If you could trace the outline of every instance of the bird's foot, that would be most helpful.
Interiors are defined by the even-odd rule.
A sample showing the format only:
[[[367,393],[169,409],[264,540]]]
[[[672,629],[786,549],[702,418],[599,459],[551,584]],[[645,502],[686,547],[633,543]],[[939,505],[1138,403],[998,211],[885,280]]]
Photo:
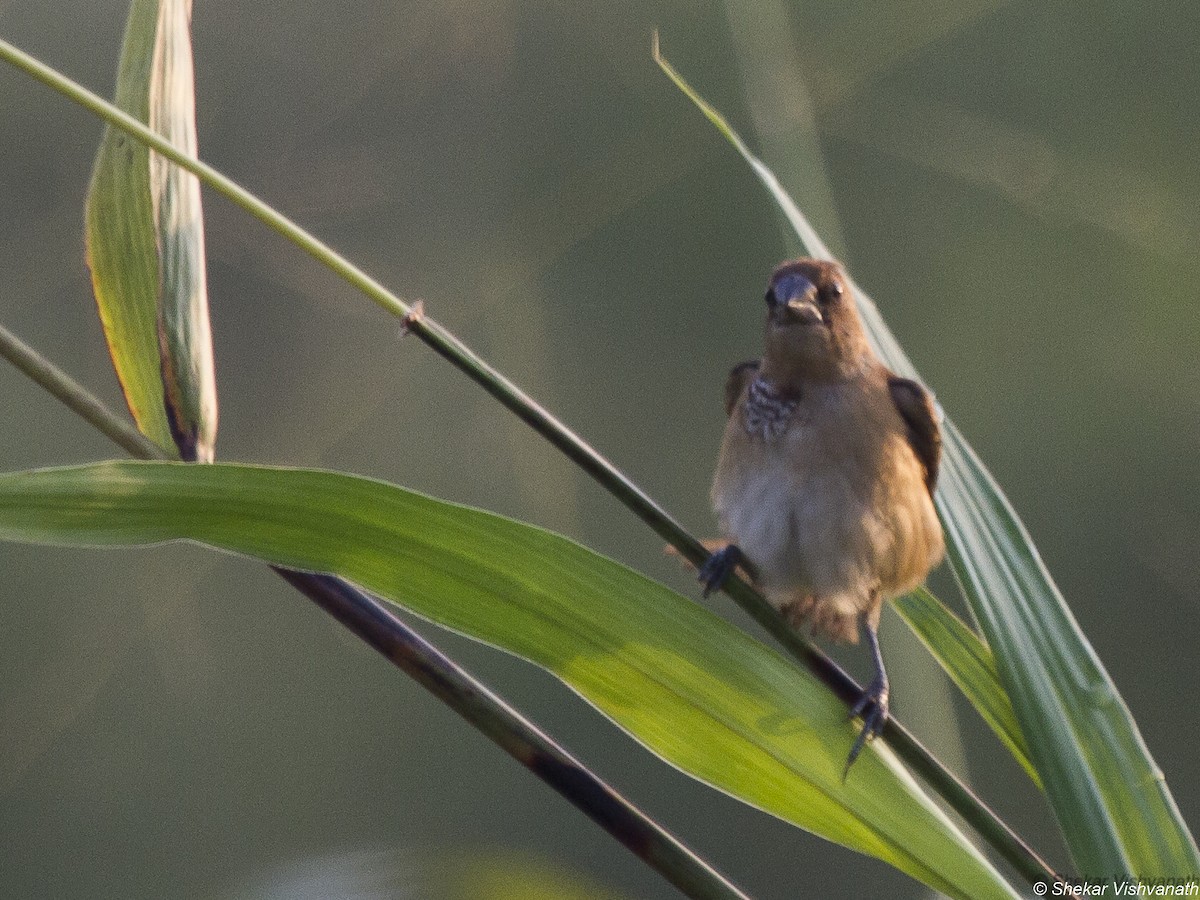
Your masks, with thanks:
[[[843,774],[843,782],[851,767],[867,743],[882,733],[889,716],[889,685],[885,676],[877,674],[865,690],[850,712],[849,718],[862,717],[863,726],[851,749],[846,762]]]
[[[712,553],[700,568],[698,574],[698,579],[704,586],[703,594],[707,597],[710,593],[723,587],[730,576],[744,560],[744,554],[735,544],[730,544]]]

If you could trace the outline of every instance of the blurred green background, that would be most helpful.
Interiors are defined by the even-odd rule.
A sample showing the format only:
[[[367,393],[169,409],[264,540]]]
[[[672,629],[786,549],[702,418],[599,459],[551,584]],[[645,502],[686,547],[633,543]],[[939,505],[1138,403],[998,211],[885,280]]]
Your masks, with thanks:
[[[650,32],[660,28],[665,53],[767,156],[882,310],[917,366],[1016,504],[1076,615],[1123,692],[1188,821],[1200,822],[1195,676],[1200,515],[1200,257],[1199,5],[1149,2],[679,2],[250,4],[211,0],[194,9],[201,155],[318,234],[450,328],[591,441],[699,534],[715,533],[706,495],[722,424],[720,389],[729,364],[757,353],[762,288],[771,265],[791,252],[771,203],[742,162],[650,61]],[[673,890],[565,802],[261,567],[187,547],[104,553],[0,546],[0,894],[16,897],[673,897]],[[650,533],[533,434],[346,286],[220,199],[206,194],[211,296],[221,398],[219,458],[349,469],[562,530],[691,594],[698,593]],[[82,203],[101,127],[94,119],[7,68],[0,73],[0,319],[115,405],[121,403],[95,315],[82,250]],[[648,755],[547,675],[486,648],[425,626],[421,628],[757,897],[923,897],[924,890],[886,867],[796,831],[692,782]],[[883,627],[899,715],[1059,866],[1068,866],[1046,806],[970,709],[958,701],[893,615]],[[126,5],[0,2],[0,34],[106,95],[112,88]],[[0,366],[0,467],[8,470],[113,457],[114,449],[11,369]],[[733,606],[713,597],[709,605],[744,625]],[[943,571],[933,585],[948,600],[954,589]],[[861,652],[837,653],[861,673]]]

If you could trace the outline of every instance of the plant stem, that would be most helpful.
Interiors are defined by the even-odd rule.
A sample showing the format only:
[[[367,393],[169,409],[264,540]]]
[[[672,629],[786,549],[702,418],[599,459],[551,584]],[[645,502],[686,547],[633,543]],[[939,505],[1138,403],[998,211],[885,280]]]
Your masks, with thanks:
[[[299,572],[272,565],[271,569],[439,699],[579,809],[689,897],[716,900],[748,900],[747,895],[642,812],[498,696],[402,621],[388,604],[335,576]],[[135,458],[171,461],[171,456],[63,371],[0,324],[0,355]]]
[[[452,709],[540,779],[562,795],[686,895],[695,898],[748,898],[743,892],[638,809],[504,701],[403,622],[387,604],[336,577],[297,572],[273,566],[274,571]]]
[[[135,458],[164,460],[173,458],[168,453],[107,407],[101,400],[90,393],[77,382],[0,324],[0,355],[86,421]]]
[[[41,62],[0,39],[0,58],[64,95],[187,170],[331,269],[385,310],[402,318],[407,329],[471,378],[576,463],[694,565],[700,565],[708,555],[702,544],[604,457],[441,326],[413,308],[323,242],[212,167],[181,152],[137,120]],[[892,748],[915,771],[1005,859],[1030,883],[1064,880],[1007,824],[893,718],[882,733]],[[729,578],[724,591],[789,652],[849,704],[861,695],[861,687],[828,657],[793,630],[756,590],[736,577]]]

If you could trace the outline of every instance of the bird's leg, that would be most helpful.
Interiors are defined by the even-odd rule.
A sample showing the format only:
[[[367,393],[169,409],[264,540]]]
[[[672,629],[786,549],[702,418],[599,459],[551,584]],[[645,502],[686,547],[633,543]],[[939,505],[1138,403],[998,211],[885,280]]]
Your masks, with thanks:
[[[875,671],[874,677],[852,709],[849,717],[863,716],[863,727],[855,741],[848,756],[843,775],[843,779],[867,742],[882,732],[889,716],[889,684],[878,641],[877,622],[864,615],[863,621]]]
[[[704,586],[703,594],[707,597],[710,593],[721,588],[738,566],[744,562],[744,553],[734,544],[730,544],[717,551],[712,553],[699,569],[698,579]]]

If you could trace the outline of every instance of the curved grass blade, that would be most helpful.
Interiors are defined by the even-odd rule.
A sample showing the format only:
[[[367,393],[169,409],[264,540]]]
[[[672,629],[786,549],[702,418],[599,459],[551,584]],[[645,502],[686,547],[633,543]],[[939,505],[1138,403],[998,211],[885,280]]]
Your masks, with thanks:
[[[988,646],[957,616],[925,588],[921,588],[894,601],[893,606],[943,669],[994,731],[1035,783],[1041,788],[1041,779],[1029,758],[1028,749],[1010,700],[1000,683],[993,654]]]
[[[139,429],[163,449],[174,448],[164,408],[159,360],[157,323],[158,267],[149,184],[149,150],[120,131],[107,125],[94,167],[85,205],[85,245],[98,311],[125,399]],[[153,15],[156,0],[134,0],[122,47],[114,99],[117,106],[143,122],[149,121],[149,83],[155,31],[143,25],[147,14]]]
[[[996,665],[1073,858],[1083,874],[1098,878],[1120,873],[1139,879],[1185,879],[1200,876],[1200,852],[1117,689],[1074,619],[1010,503],[950,420],[943,422],[943,459],[936,502],[947,533],[949,560],[995,657]],[[656,34],[653,54],[660,67],[735,147],[774,198],[810,255],[833,260],[832,254],[769,168],[757,158],[718,112],[705,101],[660,54]],[[868,295],[856,286],[855,294],[871,341],[888,367],[905,377],[919,377]]]
[[[129,408],[141,431],[165,449],[177,448],[184,459],[211,461],[216,427],[216,394],[205,276],[203,231],[198,180],[111,126],[106,128],[95,164],[85,209],[85,241],[95,297],[111,355]],[[116,87],[116,104],[163,135],[187,154],[195,156],[194,96],[189,29],[190,3],[185,0],[133,0],[126,29]]]
[[[1136,879],[1195,879],[1200,873],[1200,852],[1123,699],[1072,615],[1010,503],[952,423],[943,423],[946,453],[940,482],[941,510],[948,537],[948,557],[996,656],[998,668],[1029,741],[1030,749],[1077,865],[1084,874],[1120,872]]]
[[[643,576],[560,536],[485,512],[448,504],[380,482],[337,473],[221,464],[210,466],[121,462],[0,476],[0,538],[53,544],[142,545],[184,538],[292,568],[340,575],[433,621],[523,657],[551,671],[648,748],[691,775],[765,811],[849,847],[879,857],[943,893],[958,897],[1013,897],[1013,891],[919,788],[886,746],[871,745],[847,781],[842,780],[843,759],[855,733],[841,704],[821,682],[696,604]]]

